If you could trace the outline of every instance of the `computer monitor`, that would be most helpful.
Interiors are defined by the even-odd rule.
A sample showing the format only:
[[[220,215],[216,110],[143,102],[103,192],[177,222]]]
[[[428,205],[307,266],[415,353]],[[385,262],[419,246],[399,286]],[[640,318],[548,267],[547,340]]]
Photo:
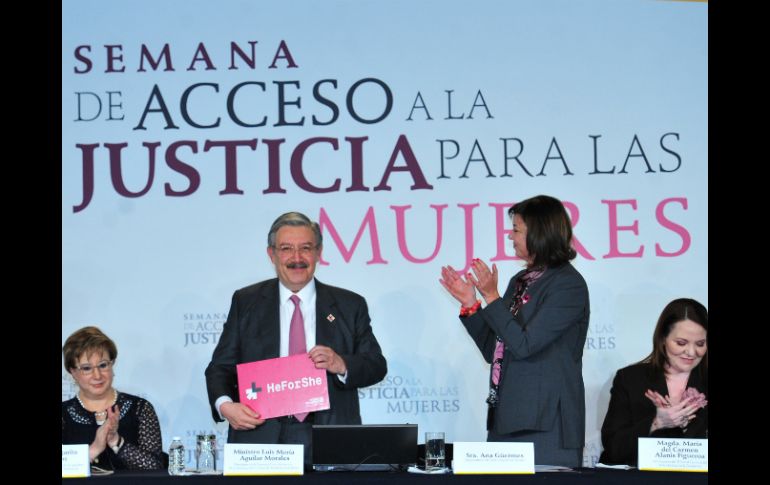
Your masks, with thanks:
[[[376,425],[313,425],[312,436],[313,469],[320,471],[377,471],[404,470],[409,466],[415,465],[417,460],[417,424],[378,424]]]

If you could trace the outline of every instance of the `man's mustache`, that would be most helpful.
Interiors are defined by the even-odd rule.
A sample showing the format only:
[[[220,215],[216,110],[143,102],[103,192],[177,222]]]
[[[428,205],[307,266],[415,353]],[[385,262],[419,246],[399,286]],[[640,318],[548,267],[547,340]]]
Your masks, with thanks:
[[[288,264],[287,263],[287,268],[292,269],[304,269],[308,267],[308,263],[304,262],[292,262]]]

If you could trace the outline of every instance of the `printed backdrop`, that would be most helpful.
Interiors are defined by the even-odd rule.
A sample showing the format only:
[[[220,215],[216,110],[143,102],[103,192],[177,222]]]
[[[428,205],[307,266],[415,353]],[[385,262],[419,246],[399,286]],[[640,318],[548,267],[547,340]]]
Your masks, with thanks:
[[[178,434],[191,452],[197,432],[214,431],[223,445],[227,427],[211,420],[203,373],[222,330],[233,290],[275,275],[265,250],[268,226],[281,213],[296,209],[321,222],[325,245],[317,279],[364,295],[389,368],[385,381],[359,391],[364,423],[418,423],[420,432],[444,430],[449,441],[484,441],[488,367],[458,320],[458,305],[437,282],[442,264],[464,270],[473,256],[499,265],[501,291],[520,266],[506,237],[511,227],[505,211],[512,203],[544,192],[564,201],[575,225],[576,266],[588,283],[593,311],[583,359],[587,414],[585,465],[594,465],[601,451],[600,431],[615,370],[643,358],[650,351],[652,329],[663,306],[675,297],[693,297],[708,305],[707,3],[639,0],[458,1],[271,1],[133,0],[129,1],[65,0],[62,4],[62,338],[84,325],[98,325],[119,345],[115,388],[149,398],[159,415],[165,449]],[[62,400],[78,392],[68,374],[62,369]]]

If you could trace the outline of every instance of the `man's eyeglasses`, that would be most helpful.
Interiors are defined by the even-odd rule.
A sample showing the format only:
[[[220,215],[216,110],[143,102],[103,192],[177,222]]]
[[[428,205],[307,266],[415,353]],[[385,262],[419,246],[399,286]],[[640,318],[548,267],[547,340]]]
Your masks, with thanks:
[[[287,245],[281,245],[276,248],[278,252],[281,257],[288,257],[292,256],[295,252],[299,252],[300,256],[309,256],[316,250],[316,246],[309,244],[304,244],[297,247],[291,245],[285,244]]]
[[[99,369],[100,372],[105,372],[111,369],[112,365],[113,365],[113,361],[103,361],[95,365],[87,364],[83,364],[76,368],[83,375],[88,375],[92,373],[95,369]]]

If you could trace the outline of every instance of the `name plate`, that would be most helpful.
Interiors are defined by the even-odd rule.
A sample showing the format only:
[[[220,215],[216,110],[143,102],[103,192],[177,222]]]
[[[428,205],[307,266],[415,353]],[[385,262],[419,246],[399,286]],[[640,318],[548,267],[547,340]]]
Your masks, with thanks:
[[[660,438],[638,438],[638,466],[639,470],[660,471],[708,472],[708,439]]]
[[[226,443],[224,447],[224,456],[223,475],[228,476],[259,476],[282,475],[304,475],[304,445],[253,444],[236,444]]]
[[[80,444],[76,445],[62,445],[62,478],[90,477],[91,473],[90,469],[89,448],[89,444]]]
[[[452,468],[454,474],[535,474],[534,447],[533,443],[489,442],[454,442]]]
[[[317,369],[306,353],[287,357],[270,359],[236,365],[237,372],[240,402],[260,414],[261,420],[270,418],[329,409],[330,405],[327,384],[327,372],[323,369]]]

